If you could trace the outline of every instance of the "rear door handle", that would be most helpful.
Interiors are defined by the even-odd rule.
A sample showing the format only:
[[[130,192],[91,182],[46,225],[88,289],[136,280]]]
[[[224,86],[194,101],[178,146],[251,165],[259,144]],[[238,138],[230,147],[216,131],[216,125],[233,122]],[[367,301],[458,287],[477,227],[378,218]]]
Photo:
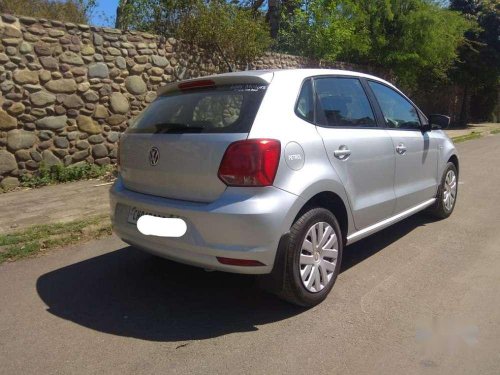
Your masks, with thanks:
[[[406,146],[402,143],[399,143],[397,147],[396,148],[396,152],[401,155],[405,154],[407,150]]]
[[[334,156],[340,160],[346,160],[351,154],[351,150],[348,149],[347,146],[343,145],[338,149],[334,151]]]

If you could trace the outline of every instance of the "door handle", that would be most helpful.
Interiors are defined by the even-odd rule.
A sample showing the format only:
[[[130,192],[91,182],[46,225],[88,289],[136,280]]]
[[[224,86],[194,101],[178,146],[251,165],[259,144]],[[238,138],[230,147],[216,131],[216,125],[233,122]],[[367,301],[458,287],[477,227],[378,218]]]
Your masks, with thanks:
[[[351,150],[350,150],[346,147],[348,146],[342,145],[338,149],[334,151],[334,156],[340,160],[346,160],[351,154]]]
[[[401,155],[404,155],[405,154],[407,150],[406,146],[402,143],[399,143],[397,147],[396,148],[396,152]]]

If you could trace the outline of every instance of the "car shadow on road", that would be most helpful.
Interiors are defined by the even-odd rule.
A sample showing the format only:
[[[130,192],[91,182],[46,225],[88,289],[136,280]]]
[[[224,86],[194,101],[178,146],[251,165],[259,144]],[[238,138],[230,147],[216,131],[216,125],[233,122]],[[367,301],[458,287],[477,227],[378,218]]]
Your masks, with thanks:
[[[342,262],[341,272],[345,272],[352,267],[382,250],[414,230],[415,228],[436,222],[438,220],[425,212],[423,212],[410,217],[387,228],[347,247],[344,251]]]
[[[201,340],[236,332],[257,331],[257,326],[283,320],[301,313],[307,310],[286,303],[256,288],[254,277],[216,272],[208,272],[151,256],[132,247],[124,248],[52,271],[38,278],[36,288],[40,297],[48,307],[49,312],[59,317],[101,332],[153,341],[172,341]],[[371,256],[417,227],[429,222],[428,218],[417,216],[397,224],[391,228],[347,248],[344,254],[342,271],[346,270]]]

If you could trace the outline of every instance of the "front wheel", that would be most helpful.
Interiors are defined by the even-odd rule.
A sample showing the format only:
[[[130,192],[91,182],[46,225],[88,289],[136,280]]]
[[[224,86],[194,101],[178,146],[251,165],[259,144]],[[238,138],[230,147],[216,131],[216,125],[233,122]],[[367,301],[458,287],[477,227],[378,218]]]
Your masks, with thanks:
[[[285,271],[283,275],[283,287],[278,297],[294,304],[307,307],[316,305],[324,300],[332,288],[339,273],[343,247],[343,241],[339,225],[334,215],[329,211],[323,208],[314,208],[303,214],[292,226],[288,244],[285,254]]]
[[[430,212],[431,214],[440,219],[444,219],[450,216],[454,209],[456,202],[458,190],[458,173],[454,163],[448,162],[442,177],[441,183],[438,189],[438,193],[436,197],[436,203],[431,207]]]

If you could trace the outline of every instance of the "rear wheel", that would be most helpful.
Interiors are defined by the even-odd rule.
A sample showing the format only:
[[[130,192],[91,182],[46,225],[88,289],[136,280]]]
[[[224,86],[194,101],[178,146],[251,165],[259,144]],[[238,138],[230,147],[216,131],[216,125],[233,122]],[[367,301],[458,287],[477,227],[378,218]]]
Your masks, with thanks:
[[[339,272],[343,248],[342,237],[339,225],[334,215],[329,211],[323,208],[314,208],[303,214],[292,226],[288,244],[285,254],[285,270],[283,274],[283,287],[278,294],[282,299],[301,306],[313,306],[323,301],[332,288]]]
[[[436,202],[430,210],[430,213],[438,218],[443,219],[449,217],[453,211],[456,203],[458,188],[458,173],[454,164],[449,161],[443,174],[441,183],[438,189],[438,193],[436,197]]]

